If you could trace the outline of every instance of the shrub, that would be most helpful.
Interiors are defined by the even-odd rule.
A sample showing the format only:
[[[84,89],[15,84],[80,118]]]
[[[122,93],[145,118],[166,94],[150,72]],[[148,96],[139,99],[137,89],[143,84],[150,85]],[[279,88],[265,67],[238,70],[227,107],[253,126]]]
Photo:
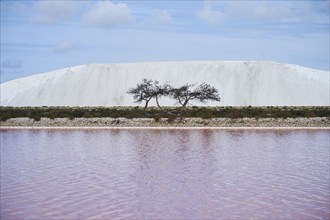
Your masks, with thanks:
[[[71,120],[74,120],[75,118],[75,116],[74,115],[70,115],[67,117]]]
[[[41,117],[39,113],[37,112],[30,111],[29,110],[28,115],[29,118],[34,120],[35,121],[40,121]]]
[[[127,119],[131,119],[135,118],[135,114],[130,113],[125,116]]]
[[[86,112],[83,116],[83,118],[92,118],[93,116],[94,115],[90,112]],[[69,115],[69,117],[70,117],[70,116]]]
[[[200,117],[204,119],[214,118],[212,117],[214,117],[213,112],[211,109],[204,108],[202,112],[201,113]]]
[[[41,119],[42,118],[38,115],[34,115],[32,118],[35,120],[33,121],[40,121]]]
[[[237,119],[238,118],[243,118],[244,116],[241,111],[237,110],[232,110],[234,111],[230,111],[228,115],[229,118]]]
[[[45,118],[46,117],[53,120],[56,116],[55,116],[54,112],[48,112],[45,114]]]
[[[168,115],[167,122],[169,123],[173,123],[175,121],[176,117],[175,115],[170,115],[169,117]]]
[[[161,119],[161,115],[154,115],[153,117],[154,121],[158,123],[158,121],[159,123]]]
[[[0,121],[4,121],[3,122],[8,120],[8,119],[12,118],[10,114],[8,113],[4,113],[6,114],[1,114],[0,119],[2,120]]]

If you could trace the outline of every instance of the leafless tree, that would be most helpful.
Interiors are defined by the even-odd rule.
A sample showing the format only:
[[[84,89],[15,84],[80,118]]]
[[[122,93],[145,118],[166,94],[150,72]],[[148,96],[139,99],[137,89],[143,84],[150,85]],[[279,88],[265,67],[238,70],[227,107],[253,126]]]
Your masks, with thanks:
[[[210,100],[216,101],[220,101],[220,97],[217,89],[216,89],[208,84],[204,83],[203,83],[199,85],[194,89],[193,90],[194,84],[187,84],[177,88],[171,88],[170,90],[170,94],[173,98],[178,100],[178,101],[182,106],[184,108],[186,107],[190,100],[197,100],[203,103],[205,103]]]

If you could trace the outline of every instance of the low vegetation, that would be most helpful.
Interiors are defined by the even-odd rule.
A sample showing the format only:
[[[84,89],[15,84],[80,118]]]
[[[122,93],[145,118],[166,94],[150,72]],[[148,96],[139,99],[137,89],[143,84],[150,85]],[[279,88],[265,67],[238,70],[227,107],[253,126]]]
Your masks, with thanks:
[[[11,118],[26,117],[39,121],[43,117],[52,119],[59,118],[71,118],[69,119],[80,118],[109,117],[114,118],[126,118],[130,119],[137,118],[153,118],[158,121],[162,118],[167,118],[172,121],[175,117],[182,118],[197,117],[206,119],[209,118],[242,118],[246,117],[251,118],[274,118],[321,117],[330,117],[330,106],[300,107],[287,107],[289,106],[281,107],[272,106],[264,107],[202,107],[194,106],[185,108],[179,107],[163,107],[164,110],[154,107],[150,107],[146,110],[142,107],[0,107],[0,120],[5,121]]]

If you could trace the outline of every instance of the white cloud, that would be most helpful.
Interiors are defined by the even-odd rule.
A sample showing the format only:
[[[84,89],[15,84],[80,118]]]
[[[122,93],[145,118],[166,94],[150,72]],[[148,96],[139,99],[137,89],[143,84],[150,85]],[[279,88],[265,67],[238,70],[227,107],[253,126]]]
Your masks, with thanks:
[[[60,1],[54,0],[56,1],[39,1],[34,4],[34,9],[37,14],[36,15],[33,19],[34,22],[45,24],[52,24],[64,21],[70,19],[74,14],[76,10],[76,3],[73,1]]]
[[[1,13],[6,13],[11,12],[23,14],[28,10],[28,6],[24,3],[20,2],[8,2],[2,1],[0,2],[1,6]]]
[[[198,17],[210,25],[214,25],[220,23],[225,18],[225,14],[221,11],[217,10],[214,9],[211,3],[207,2],[205,2],[202,9],[199,9],[197,12]]]
[[[293,13],[292,9],[288,3],[284,2],[277,2],[257,1],[250,1],[246,2],[230,2],[227,7],[226,13],[228,14],[228,17],[236,17],[252,19],[257,20],[272,20],[276,21],[292,17]]]
[[[300,19],[306,22],[311,22],[321,24],[329,24],[329,1],[318,1],[313,4],[311,2],[307,2],[304,4],[300,4],[297,6],[297,10],[301,16],[302,18]]]
[[[172,23],[172,17],[171,13],[167,10],[163,9],[165,10],[151,10],[146,13],[143,19],[140,19],[137,25],[142,25],[140,26],[145,27],[153,29],[159,29],[168,28]]]
[[[134,18],[129,7],[126,4],[122,3],[113,3],[109,1],[102,1],[95,3],[88,12],[82,15],[81,20],[84,25],[91,26],[108,27],[118,25],[126,24],[131,22],[135,19]]]
[[[161,10],[163,11],[159,11],[156,15],[157,16],[155,16],[158,23],[165,24],[170,24],[172,21],[172,17],[169,11],[167,10]]]
[[[56,45],[55,46],[53,50],[54,52],[59,53],[67,52],[73,50],[77,48],[77,43],[69,42],[61,42]]]
[[[315,6],[312,2],[300,1],[205,1],[202,8],[197,11],[198,17],[203,21],[211,25],[215,25],[227,21],[237,21],[250,22],[248,21],[257,22],[274,22],[278,23],[293,22],[306,22],[315,20],[319,13]],[[316,6],[321,10],[325,11],[328,4],[328,0],[323,2],[317,2]]]

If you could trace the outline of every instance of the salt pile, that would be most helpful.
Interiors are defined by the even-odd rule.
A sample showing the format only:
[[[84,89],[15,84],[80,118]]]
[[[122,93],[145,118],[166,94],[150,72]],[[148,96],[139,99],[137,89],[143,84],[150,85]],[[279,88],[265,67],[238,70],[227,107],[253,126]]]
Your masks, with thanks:
[[[144,78],[157,80],[163,83],[167,82],[174,86],[179,86],[188,83],[208,83],[219,90],[221,102],[210,102],[203,105],[238,106],[318,106],[326,106],[330,105],[329,88],[329,72],[307,68],[295,65],[264,61],[186,61],[184,62],[157,62],[122,64],[94,64],[82,65],[31,76],[10,81],[0,84],[1,94],[1,106],[128,106],[137,105],[130,94],[127,94],[128,89],[134,86]],[[174,99],[160,99],[161,104],[169,106],[177,104]],[[201,105],[203,103],[195,103],[190,104]]]

